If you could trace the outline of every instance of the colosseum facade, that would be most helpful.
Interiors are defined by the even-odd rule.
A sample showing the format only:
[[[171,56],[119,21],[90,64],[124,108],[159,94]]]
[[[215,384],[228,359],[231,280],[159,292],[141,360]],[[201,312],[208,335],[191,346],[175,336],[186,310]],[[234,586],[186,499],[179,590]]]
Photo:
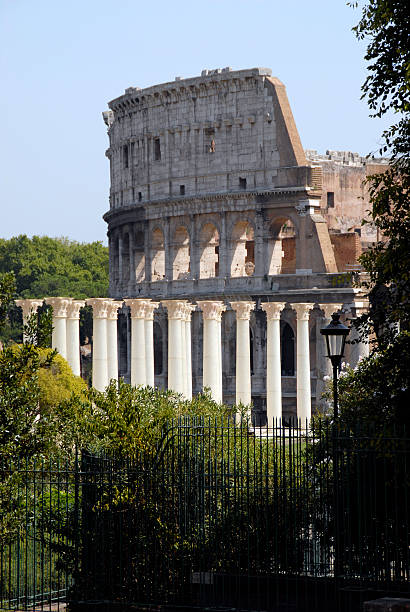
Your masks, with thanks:
[[[108,129],[111,188],[109,211],[103,216],[108,225],[110,264],[110,297],[117,299],[145,298],[157,301],[186,300],[192,303],[215,300],[224,304],[221,326],[222,394],[225,402],[234,404],[237,390],[236,335],[237,313],[232,302],[249,302],[250,366],[254,423],[263,424],[266,418],[267,340],[266,301],[282,304],[280,316],[280,341],[282,417],[296,416],[298,304],[308,304],[308,369],[310,373],[312,407],[318,405],[328,367],[320,330],[333,308],[340,309],[346,317],[355,316],[366,306],[361,290],[351,286],[361,248],[360,233],[351,228],[331,228],[324,206],[322,162],[308,160],[303,149],[283,84],[266,67],[235,71],[227,68],[202,72],[201,76],[143,88],[131,87],[111,102],[103,115]],[[166,387],[168,378],[168,337],[167,310],[162,304],[154,314],[155,385]],[[203,387],[203,311],[197,306],[192,313],[192,387],[194,394]],[[119,374],[130,381],[131,345],[131,324],[129,308],[125,306],[119,314]],[[350,346],[346,359],[354,363],[367,347]]]

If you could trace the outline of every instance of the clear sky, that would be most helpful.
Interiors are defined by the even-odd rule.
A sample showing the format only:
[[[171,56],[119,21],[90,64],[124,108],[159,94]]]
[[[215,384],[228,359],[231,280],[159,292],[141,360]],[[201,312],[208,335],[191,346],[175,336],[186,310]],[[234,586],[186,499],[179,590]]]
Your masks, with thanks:
[[[101,217],[108,207],[109,165],[104,153],[109,143],[101,115],[108,101],[120,95],[129,86],[144,87],[173,80],[175,76],[188,77],[200,75],[202,69],[230,66],[234,69],[269,67],[285,84],[303,146],[323,152],[327,149],[350,150],[364,154],[377,150],[381,132],[390,121],[370,119],[366,103],[360,100],[360,87],[365,78],[364,45],[355,39],[351,27],[358,21],[360,13],[346,6],[345,0],[157,0],[153,1],[131,0],[0,0],[0,63],[2,90],[0,98],[1,134],[0,161],[0,237],[7,238],[17,234],[62,236],[81,241],[106,240],[106,226]]]

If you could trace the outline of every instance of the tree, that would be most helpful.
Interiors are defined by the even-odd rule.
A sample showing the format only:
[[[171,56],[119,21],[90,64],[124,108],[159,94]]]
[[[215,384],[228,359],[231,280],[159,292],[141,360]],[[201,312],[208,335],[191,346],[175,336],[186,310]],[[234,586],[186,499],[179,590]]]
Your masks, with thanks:
[[[64,295],[79,299],[90,297],[105,297],[108,293],[108,249],[99,242],[87,243],[80,243],[63,238],[35,237],[31,239],[24,235],[20,235],[9,240],[0,239],[0,273],[15,274],[16,296],[20,298],[42,298],[48,296]],[[21,341],[21,311],[13,305],[9,311],[8,323],[0,331],[0,337],[5,344],[10,340],[17,342]],[[80,322],[80,333],[82,342],[92,336],[92,311],[88,307],[83,310]]]
[[[371,202],[370,220],[362,223],[372,223],[380,230],[381,240],[361,256],[360,261],[369,278],[365,285],[368,289],[371,306],[369,315],[362,317],[361,325],[376,335],[376,349],[386,347],[396,332],[397,324],[406,329],[410,320],[410,302],[409,298],[410,280],[410,217],[409,194],[410,182],[409,167],[410,133],[410,55],[409,34],[410,18],[407,1],[401,0],[368,0],[364,4],[360,21],[353,29],[358,39],[369,39],[365,58],[369,63],[368,67],[369,73],[362,87],[362,98],[367,99],[372,116],[379,117],[391,112],[399,116],[399,120],[383,133],[383,143],[379,153],[389,153],[392,161],[384,173],[370,176],[366,179]],[[349,2],[350,6],[358,6],[359,2]]]
[[[35,236],[31,239],[24,235],[20,235],[9,240],[0,239],[0,273],[13,271],[16,278],[16,289],[18,297],[27,298],[39,298],[50,295],[68,295],[77,299],[107,295],[108,289],[108,248],[103,246],[100,242],[86,243],[80,243],[63,238],[52,238]]]

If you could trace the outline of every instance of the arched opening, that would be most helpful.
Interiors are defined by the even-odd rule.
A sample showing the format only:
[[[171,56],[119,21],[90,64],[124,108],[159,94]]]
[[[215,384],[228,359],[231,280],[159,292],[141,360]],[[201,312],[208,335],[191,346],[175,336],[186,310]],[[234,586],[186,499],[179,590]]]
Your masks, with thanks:
[[[238,221],[234,226],[231,239],[231,277],[252,276],[254,273],[255,268],[254,249],[254,229],[250,223],[246,221]]]
[[[154,342],[154,375],[162,375],[163,373],[164,360],[163,357],[164,353],[163,346],[163,336],[162,329],[159,323],[154,322],[153,328]]]
[[[281,348],[281,366],[282,376],[295,376],[295,339],[293,331],[291,327],[288,323],[285,323],[282,329]]]
[[[135,239],[134,265],[135,267],[135,278],[136,282],[141,282],[145,280],[145,261],[144,240],[144,236],[143,232],[137,232]]]
[[[215,226],[211,223],[207,223],[202,228],[200,235],[200,278],[211,278],[219,276],[219,233]]]
[[[130,247],[129,234],[127,233],[123,235],[122,248],[122,279],[124,282],[128,282],[130,277]]]
[[[294,274],[296,270],[296,233],[294,223],[288,218],[283,218],[274,219],[269,230],[269,275],[286,274]]]
[[[164,236],[162,231],[157,227],[152,233],[151,260],[151,277],[152,281],[164,280],[165,276],[165,255]]]
[[[188,278],[190,273],[190,252],[189,235],[187,229],[183,226],[178,226],[175,231],[172,248],[173,254],[172,260],[173,262],[173,280],[179,280]]]

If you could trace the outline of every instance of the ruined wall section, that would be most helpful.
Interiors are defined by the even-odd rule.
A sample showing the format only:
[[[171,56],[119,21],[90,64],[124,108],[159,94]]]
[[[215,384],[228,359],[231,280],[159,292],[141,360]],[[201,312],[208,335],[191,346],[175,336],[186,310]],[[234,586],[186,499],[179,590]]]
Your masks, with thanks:
[[[110,208],[117,208],[135,203],[211,193],[232,192],[253,189],[273,188],[278,180],[278,166],[306,163],[297,132],[287,135],[287,123],[293,121],[285,89],[278,79],[269,79],[271,71],[263,67],[240,71],[212,72],[204,71],[202,76],[143,89],[129,88],[124,95],[109,103],[110,110],[103,114],[109,129],[110,146],[106,153],[111,163],[111,179]],[[295,138],[299,144],[294,152]],[[278,143],[277,126],[280,132]]]
[[[320,204],[321,213],[324,217],[328,225],[330,233],[342,233],[355,232],[360,237],[363,248],[378,240],[376,229],[370,224],[362,225],[362,220],[367,219],[370,206],[368,190],[363,183],[366,176],[385,171],[389,160],[383,158],[372,160],[348,151],[327,151],[326,155],[318,155],[316,151],[306,150],[306,156],[309,161],[320,165],[322,169],[322,194]]]

